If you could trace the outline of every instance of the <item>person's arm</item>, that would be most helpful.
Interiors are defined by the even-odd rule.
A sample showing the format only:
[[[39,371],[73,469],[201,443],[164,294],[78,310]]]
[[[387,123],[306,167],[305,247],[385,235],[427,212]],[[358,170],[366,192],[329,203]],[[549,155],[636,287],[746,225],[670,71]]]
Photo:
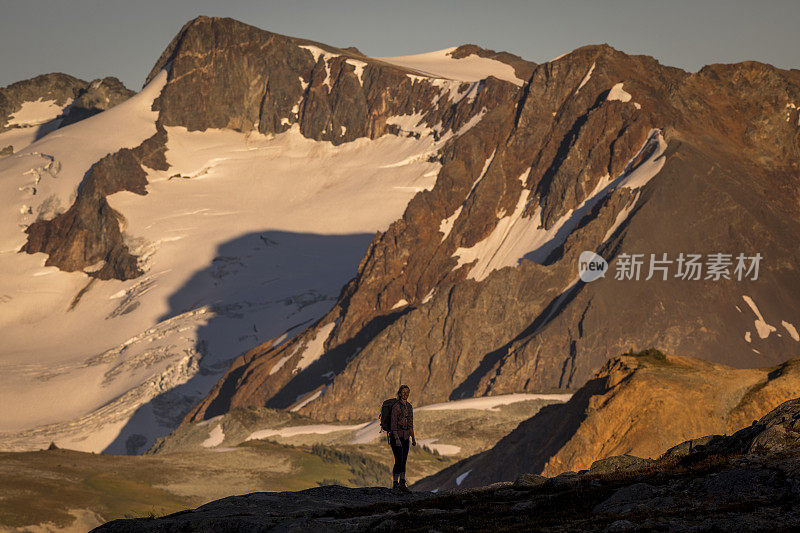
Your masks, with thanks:
[[[416,442],[414,430],[413,417],[413,405],[412,407],[410,403],[409,406],[409,412],[410,430],[411,442],[413,446],[416,446]]]
[[[401,412],[400,407],[400,402],[396,402],[393,406],[391,412],[390,433],[390,437],[393,439],[392,442],[399,443],[399,438],[397,432],[399,429],[399,420]]]

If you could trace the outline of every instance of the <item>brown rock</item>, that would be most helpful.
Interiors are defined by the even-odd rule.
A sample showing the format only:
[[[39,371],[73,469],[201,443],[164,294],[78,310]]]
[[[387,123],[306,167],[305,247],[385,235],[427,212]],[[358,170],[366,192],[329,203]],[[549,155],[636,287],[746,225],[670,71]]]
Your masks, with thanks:
[[[651,461],[662,456],[671,460],[700,452],[733,454],[794,449],[800,444],[800,434],[794,427],[800,400],[786,401],[796,395],[800,381],[800,368],[796,359],[777,378],[776,368],[738,369],[686,357],[644,355],[619,357],[612,360],[565,404],[547,406],[499,442],[493,449],[474,456],[418,483],[419,488],[454,488],[456,475],[472,469],[460,486],[472,487],[494,482],[513,480],[523,472],[552,476],[563,472],[589,469],[590,474],[604,475],[610,472],[628,472],[655,465]],[[742,417],[762,420],[730,437],[699,437],[732,433],[742,426]],[[795,383],[793,392],[783,386],[788,382]],[[754,391],[764,391],[755,401]],[[783,381],[780,387],[773,381]]]

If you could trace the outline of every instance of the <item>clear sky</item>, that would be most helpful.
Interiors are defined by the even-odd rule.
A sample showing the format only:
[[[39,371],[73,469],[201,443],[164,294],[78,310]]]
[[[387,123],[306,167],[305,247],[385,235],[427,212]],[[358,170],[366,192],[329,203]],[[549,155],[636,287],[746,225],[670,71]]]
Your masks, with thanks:
[[[0,0],[0,87],[43,73],[61,71],[86,80],[112,75],[121,79],[128,87],[137,90],[164,48],[185,22],[199,15],[228,16],[273,32],[302,37],[341,47],[355,46],[368,56],[410,55],[472,42],[486,48],[511,52],[536,62],[543,62],[581,46],[606,42],[625,52],[652,55],[665,64],[696,72],[703,64],[758,60],[784,68],[800,68],[800,0],[659,0],[560,0],[551,2],[514,0],[451,1],[311,0],[278,1],[260,0]]]

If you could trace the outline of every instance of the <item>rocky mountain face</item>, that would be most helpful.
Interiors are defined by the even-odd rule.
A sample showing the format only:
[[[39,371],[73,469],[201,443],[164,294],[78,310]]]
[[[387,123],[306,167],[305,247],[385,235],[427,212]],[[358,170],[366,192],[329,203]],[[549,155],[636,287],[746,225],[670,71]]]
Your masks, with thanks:
[[[800,526],[797,502],[800,498],[798,451],[800,447],[800,399],[789,400],[756,422],[730,436],[708,436],[702,444],[686,442],[653,461],[623,455],[593,464],[589,469],[548,478],[531,474],[520,475],[515,481],[441,493],[419,492],[403,495],[381,488],[346,489],[335,485],[293,493],[255,493],[214,501],[195,509],[156,518],[116,520],[99,527],[96,531],[240,531],[246,529],[337,531],[453,530],[470,531],[534,529],[544,531],[625,531],[658,530],[680,531],[751,530],[792,530]]]
[[[199,18],[187,23],[163,53],[145,82],[149,83],[163,68],[169,71],[166,85],[152,107],[159,112],[159,133],[136,148],[119,150],[95,164],[88,172],[70,209],[50,220],[39,220],[27,230],[30,238],[23,250],[30,253],[43,252],[50,255],[46,263],[67,271],[84,270],[101,263],[103,268],[91,270],[91,275],[101,279],[131,279],[143,274],[122,239],[119,217],[106,205],[105,196],[124,190],[146,195],[143,165],[156,170],[168,170],[162,156],[152,155],[163,151],[166,143],[165,126],[183,126],[190,131],[224,128],[245,132],[282,133],[296,124],[305,137],[340,144],[362,137],[375,138],[387,133],[418,136],[417,132],[405,130],[389,119],[410,115],[430,127],[436,125],[435,136],[451,134],[485,111],[504,103],[508,108],[518,90],[515,85],[490,78],[474,84],[408,75],[408,71],[350,52],[303,40],[278,35],[229,19]],[[87,105],[103,96],[102,83],[80,103]]]
[[[47,264],[105,279],[140,278],[143,268],[123,236],[123,221],[105,199],[119,190],[146,195],[145,167],[166,172],[166,128],[181,127],[193,131],[221,128],[275,135],[295,128],[307,138],[336,145],[390,134],[447,141],[427,158],[442,165],[432,190],[419,191],[398,221],[377,235],[331,311],[288,341],[273,339],[239,357],[215,388],[186,418],[194,422],[248,405],[295,409],[316,419],[345,420],[372,417],[378,402],[405,381],[417,405],[473,396],[579,387],[611,357],[630,349],[650,346],[743,368],[776,364],[795,356],[799,342],[796,296],[800,291],[796,242],[800,234],[798,183],[800,73],[756,63],[708,66],[695,74],[660,65],[651,57],[627,55],[604,45],[585,47],[542,65],[466,44],[441,55],[448,64],[481,59],[512,71],[514,75],[469,80],[367,57],[360,52],[274,34],[232,20],[201,17],[186,24],[157,61],[147,81],[166,70],[167,82],[152,108],[158,112],[157,133],[138,146],[107,155],[88,170],[72,205],[57,216],[30,224],[24,252],[48,254]],[[696,280],[677,277],[680,253],[731,262],[721,277],[706,269]],[[578,278],[579,258],[584,251],[595,251],[612,265],[606,278],[587,283]],[[617,279],[611,274],[632,256],[646,261],[638,279]],[[758,277],[735,272],[737,254],[762,257]],[[647,281],[649,261],[665,255],[672,261],[664,280],[658,270]],[[86,104],[105,98],[98,87]]]
[[[607,46],[590,46],[534,68],[522,91],[512,91],[487,78],[473,108],[484,94],[494,94],[493,107],[467,133],[453,138],[437,156],[442,165],[434,189],[417,194],[400,220],[375,237],[355,276],[326,317],[286,343],[268,342],[240,357],[212,392],[187,418],[194,421],[220,414],[231,407],[253,405],[295,409],[318,419],[362,419],[372,415],[380,398],[391,395],[401,382],[410,384],[414,403],[427,404],[470,396],[579,387],[613,355],[650,346],[739,367],[756,367],[782,362],[797,354],[798,239],[800,235],[799,186],[800,127],[796,103],[800,98],[800,73],[756,63],[708,66],[695,74],[663,66],[650,57],[626,55]],[[258,124],[259,128],[277,127],[276,120],[256,122],[257,98],[233,91],[251,104],[243,115],[193,118],[214,125]],[[604,278],[587,284],[577,277],[581,252],[593,250],[612,265]],[[680,255],[699,254],[702,263],[723,262],[722,276],[708,263],[697,277],[681,270]],[[341,140],[324,127],[301,119],[301,127],[313,138]],[[279,117],[288,106],[271,93],[262,106],[268,117]],[[760,257],[759,272],[735,271],[737,256]],[[644,262],[638,279],[617,275],[630,257]],[[668,259],[668,271],[649,270],[652,259]],[[322,75],[321,71],[309,80],[311,93]],[[439,109],[435,117],[451,116]]]
[[[657,458],[679,443],[711,434],[730,434],[762,417],[794,396],[800,381],[800,360],[795,359],[775,367],[756,369],[737,369],[688,357],[666,356],[655,350],[612,359],[566,403],[545,407],[533,417],[522,423],[492,449],[465,460],[419,482],[416,486],[426,490],[474,487],[501,481],[510,481],[525,472],[548,476],[587,469],[594,463],[614,456],[629,455],[642,458]]]

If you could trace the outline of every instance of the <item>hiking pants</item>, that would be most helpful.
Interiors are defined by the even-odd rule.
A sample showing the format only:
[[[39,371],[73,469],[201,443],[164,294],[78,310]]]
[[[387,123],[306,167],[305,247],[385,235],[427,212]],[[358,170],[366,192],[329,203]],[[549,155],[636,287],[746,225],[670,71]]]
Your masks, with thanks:
[[[409,450],[409,438],[404,439],[400,438],[400,446],[396,444],[397,439],[390,437],[390,445],[395,459],[395,463],[393,469],[393,475],[396,476],[405,474],[406,468],[406,463]]]

